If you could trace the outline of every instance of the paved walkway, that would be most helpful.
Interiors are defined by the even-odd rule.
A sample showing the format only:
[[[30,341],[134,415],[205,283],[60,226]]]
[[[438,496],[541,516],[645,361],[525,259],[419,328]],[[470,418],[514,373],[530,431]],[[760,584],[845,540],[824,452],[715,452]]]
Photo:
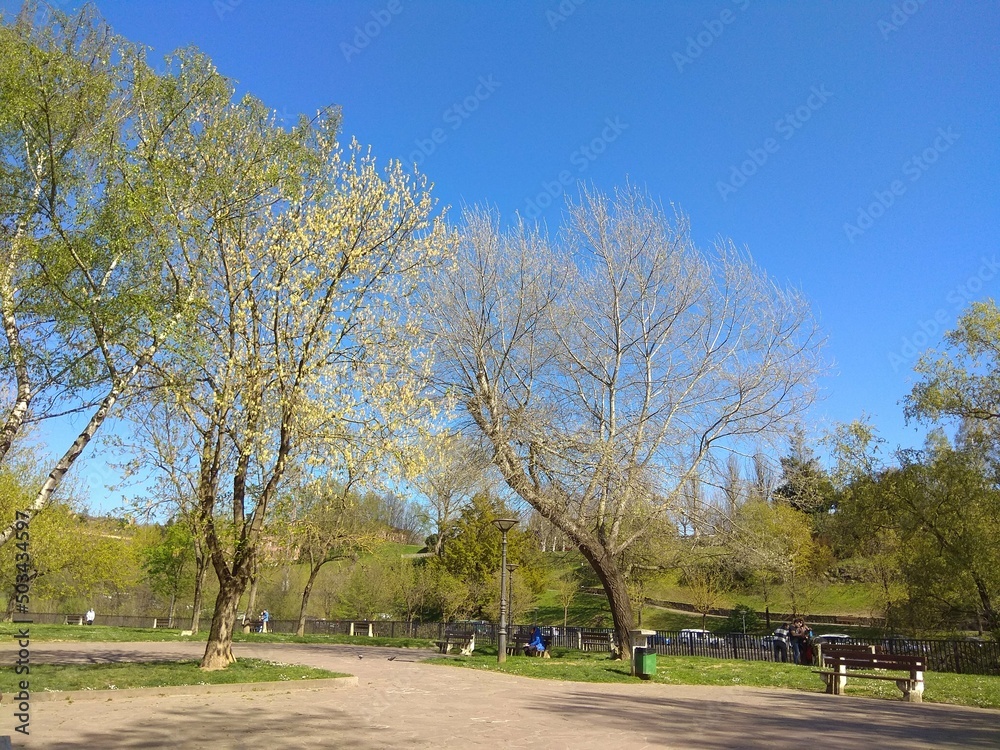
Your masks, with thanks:
[[[0,734],[13,734],[15,748],[159,749],[300,748],[566,748],[577,750],[632,748],[767,749],[840,748],[1000,748],[1000,711],[758,689],[630,684],[589,684],[539,680],[420,663],[427,651],[334,645],[236,644],[235,654],[333,669],[359,676],[358,688],[224,695],[148,696],[101,701],[43,702],[31,706],[31,735],[26,742],[14,732],[13,710],[5,699],[0,711]],[[95,644],[79,643],[32,645],[34,663],[199,657],[204,644],[168,643]],[[0,663],[11,663],[11,651],[0,648]]]

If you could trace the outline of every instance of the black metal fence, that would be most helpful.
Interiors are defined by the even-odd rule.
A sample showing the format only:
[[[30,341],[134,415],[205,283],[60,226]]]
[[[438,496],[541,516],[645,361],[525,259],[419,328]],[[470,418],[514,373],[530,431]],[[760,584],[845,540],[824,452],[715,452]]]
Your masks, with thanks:
[[[926,655],[929,671],[992,675],[1000,675],[1000,642],[976,639],[852,638],[838,642],[876,647],[884,653]],[[776,649],[773,637],[737,633],[725,635],[692,631],[658,631],[649,637],[650,647],[663,656],[679,655],[702,656],[724,659],[758,661],[780,661],[780,651]],[[475,633],[478,644],[497,645],[498,625],[483,621],[450,623],[377,620],[373,621],[306,619],[305,634],[349,635],[364,637],[443,639],[446,633]],[[564,648],[598,652],[610,652],[614,643],[614,630],[610,628],[542,627],[542,634],[550,648]],[[168,627],[167,617],[98,615],[94,624],[125,627]],[[31,613],[32,622],[43,624],[63,624],[74,621],[79,615]],[[276,633],[295,633],[298,620],[271,620],[268,624],[269,630]],[[530,637],[534,625],[511,625],[508,634],[511,639]],[[175,617],[173,624],[174,629],[186,628],[189,622]]]
[[[929,671],[992,675],[1000,675],[1000,642],[974,639],[930,639],[892,638],[876,639],[852,638],[848,640],[839,639],[838,643],[873,646],[885,653],[892,654],[925,655]],[[782,652],[776,645],[773,637],[738,634],[721,635],[696,633],[681,631],[657,631],[655,636],[650,637],[650,645],[659,655],[693,655],[727,659],[758,661],[780,661]],[[810,649],[815,662],[822,647],[821,640]],[[788,649],[788,659],[792,658]]]
[[[166,615],[158,616],[140,616],[104,615],[97,613],[95,620],[95,625],[138,628],[166,628],[171,627],[179,629],[188,627],[191,618],[174,617],[172,623]],[[33,613],[24,616],[30,618],[33,623],[40,624],[79,624],[84,616],[83,612],[70,614],[60,613]],[[206,622],[204,616],[202,621]]]

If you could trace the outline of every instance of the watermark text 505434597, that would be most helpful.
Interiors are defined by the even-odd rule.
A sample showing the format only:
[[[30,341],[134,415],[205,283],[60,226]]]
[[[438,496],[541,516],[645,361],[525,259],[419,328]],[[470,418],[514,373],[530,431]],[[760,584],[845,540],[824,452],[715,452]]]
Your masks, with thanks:
[[[30,585],[32,570],[30,551],[30,515],[18,510],[15,521],[15,555],[16,577],[14,606],[15,610],[14,623],[19,629],[15,636],[19,649],[16,654],[16,661],[14,667],[15,674],[19,677],[18,690],[14,697],[16,732],[28,735],[30,723],[30,634],[29,625],[32,621],[27,616],[30,603]]]

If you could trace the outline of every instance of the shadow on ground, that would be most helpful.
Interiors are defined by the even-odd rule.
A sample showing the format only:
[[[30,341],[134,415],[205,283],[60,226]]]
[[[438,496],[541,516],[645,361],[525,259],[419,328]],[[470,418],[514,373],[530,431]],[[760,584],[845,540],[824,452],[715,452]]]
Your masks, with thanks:
[[[663,696],[631,696],[570,692],[558,706],[537,706],[536,711],[557,710],[580,721],[599,722],[612,729],[643,735],[647,741],[666,747],[696,747],[708,750],[729,750],[735,747],[794,747],[804,738],[822,738],[821,747],[945,747],[994,749],[1000,747],[1000,724],[993,722],[984,711],[950,706],[943,711],[932,705],[803,694],[784,696],[760,693],[752,703],[706,699],[701,695],[689,699]],[[742,732],[746,742],[741,743],[738,732]]]

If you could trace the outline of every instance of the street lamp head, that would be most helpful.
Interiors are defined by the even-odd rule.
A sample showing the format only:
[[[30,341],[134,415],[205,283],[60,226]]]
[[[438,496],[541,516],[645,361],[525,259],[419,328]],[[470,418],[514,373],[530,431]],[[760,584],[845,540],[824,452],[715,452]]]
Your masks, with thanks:
[[[519,567],[519,566],[520,565],[511,563],[506,566],[508,567],[507,568],[508,572],[513,573],[513,571]]]
[[[518,523],[518,519],[514,518],[496,518],[493,522],[501,532],[506,533]]]

